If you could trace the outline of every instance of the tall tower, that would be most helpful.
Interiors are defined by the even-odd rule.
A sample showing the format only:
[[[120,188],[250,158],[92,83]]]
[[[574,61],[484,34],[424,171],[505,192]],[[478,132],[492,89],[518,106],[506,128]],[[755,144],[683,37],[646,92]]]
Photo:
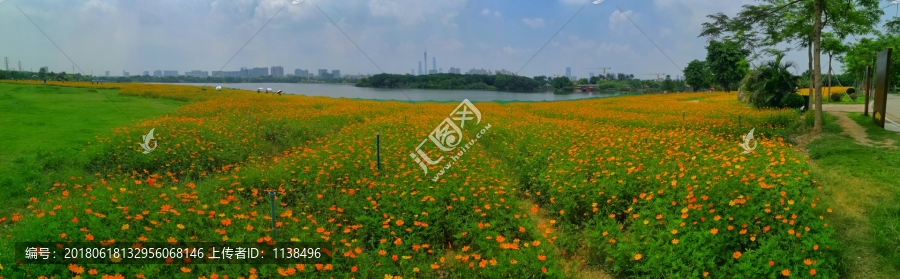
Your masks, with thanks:
[[[8,71],[9,71],[8,64],[8,58],[6,57],[4,58],[5,70]]]
[[[566,77],[571,78],[571,67],[566,67]]]
[[[432,67],[433,66],[432,70],[436,71],[437,70],[436,65],[436,59],[437,58],[433,57],[433,63]]]
[[[22,71],[21,61],[18,61],[18,65],[19,71]]]
[[[426,73],[428,69],[427,68],[427,47],[425,47],[424,57],[425,67]]]

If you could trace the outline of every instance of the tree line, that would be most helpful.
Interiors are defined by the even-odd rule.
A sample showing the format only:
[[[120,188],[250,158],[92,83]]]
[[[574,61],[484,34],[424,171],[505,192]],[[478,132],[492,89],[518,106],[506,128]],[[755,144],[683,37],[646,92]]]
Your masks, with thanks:
[[[529,77],[502,74],[490,75],[446,74],[436,74],[415,76],[408,74],[380,74],[359,80],[356,84],[357,87],[390,88],[445,89],[476,90],[490,90],[516,92],[543,92],[551,90],[560,93],[571,93],[578,84],[596,84],[600,92],[638,92],[687,91],[691,88],[682,80],[673,80],[668,74],[663,81],[637,79],[633,74],[615,73],[606,74],[572,80],[565,76],[552,77],[542,76]]]
[[[53,72],[47,72],[42,68],[39,72],[23,71],[8,71],[0,70],[0,79],[19,79],[61,81],[99,81],[123,83],[137,82],[158,83],[298,83],[302,82],[319,83],[356,83],[359,79],[350,77],[334,78],[315,78],[291,76],[281,77],[266,76],[254,77],[204,77],[182,76],[167,76],[163,77],[144,75],[140,76],[120,77],[91,76],[78,73],[74,74],[67,74],[65,71],[57,73]]]

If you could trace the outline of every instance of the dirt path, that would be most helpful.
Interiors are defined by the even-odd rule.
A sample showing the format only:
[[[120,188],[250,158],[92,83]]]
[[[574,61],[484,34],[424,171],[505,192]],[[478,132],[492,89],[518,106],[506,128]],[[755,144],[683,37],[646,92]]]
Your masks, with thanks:
[[[613,278],[600,269],[586,264],[586,260],[583,256],[579,255],[581,251],[574,251],[575,253],[571,258],[561,257],[560,261],[565,269],[564,272],[567,276],[572,276],[579,279],[606,279]],[[555,227],[550,221],[550,216],[543,208],[539,208],[529,200],[523,199],[523,208],[529,210],[527,214],[537,223],[537,229],[542,232],[545,241],[552,246],[552,239],[557,238],[552,235],[558,233]],[[538,208],[538,212],[532,212],[531,208]],[[564,255],[560,251],[556,251],[558,255]]]
[[[845,112],[830,111],[831,114],[837,117],[837,121],[845,133],[849,135],[856,140],[857,143],[866,146],[875,146],[889,148],[894,148],[894,141],[889,139],[883,142],[875,142],[869,139],[864,128],[853,120],[846,116]]]

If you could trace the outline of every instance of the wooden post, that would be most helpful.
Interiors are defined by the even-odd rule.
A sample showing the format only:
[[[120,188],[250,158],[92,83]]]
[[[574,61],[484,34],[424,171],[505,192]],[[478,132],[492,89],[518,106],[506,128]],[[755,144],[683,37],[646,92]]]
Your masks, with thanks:
[[[379,171],[380,169],[380,132],[376,132],[376,147],[377,165]]]
[[[864,115],[868,117],[869,105],[869,95],[871,74],[872,70],[872,66],[871,65],[867,65],[865,75],[865,83],[864,87],[865,101]]]

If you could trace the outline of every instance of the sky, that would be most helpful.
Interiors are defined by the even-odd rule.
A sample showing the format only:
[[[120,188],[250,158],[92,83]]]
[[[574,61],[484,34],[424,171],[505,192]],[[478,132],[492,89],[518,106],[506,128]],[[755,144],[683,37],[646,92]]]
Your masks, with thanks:
[[[426,48],[428,52],[428,68],[432,68],[432,56],[445,73],[451,67],[460,68],[463,73],[473,68],[512,71],[524,76],[563,75],[566,67],[571,67],[573,75],[581,77],[608,67],[607,72],[622,72],[644,78],[655,78],[657,74],[682,75],[683,68],[694,59],[705,60],[707,40],[699,36],[701,23],[709,21],[705,16],[720,12],[734,16],[744,4],[759,4],[753,0],[606,0],[596,5],[590,0],[528,0],[514,1],[484,0],[335,0],[278,0],[66,0],[0,0],[0,56],[8,57],[11,70],[20,60],[25,70],[47,66],[53,71],[77,72],[100,75],[107,71],[118,77],[124,69],[134,75],[156,70],[236,71],[242,68],[282,66],[286,74],[299,68],[315,72],[319,69],[339,69],[344,74],[409,73],[416,70]],[[798,63],[797,75],[807,69],[806,50],[789,53],[784,59]],[[833,61],[836,72],[842,72],[839,62]],[[886,17],[894,15],[892,9],[886,9]]]

